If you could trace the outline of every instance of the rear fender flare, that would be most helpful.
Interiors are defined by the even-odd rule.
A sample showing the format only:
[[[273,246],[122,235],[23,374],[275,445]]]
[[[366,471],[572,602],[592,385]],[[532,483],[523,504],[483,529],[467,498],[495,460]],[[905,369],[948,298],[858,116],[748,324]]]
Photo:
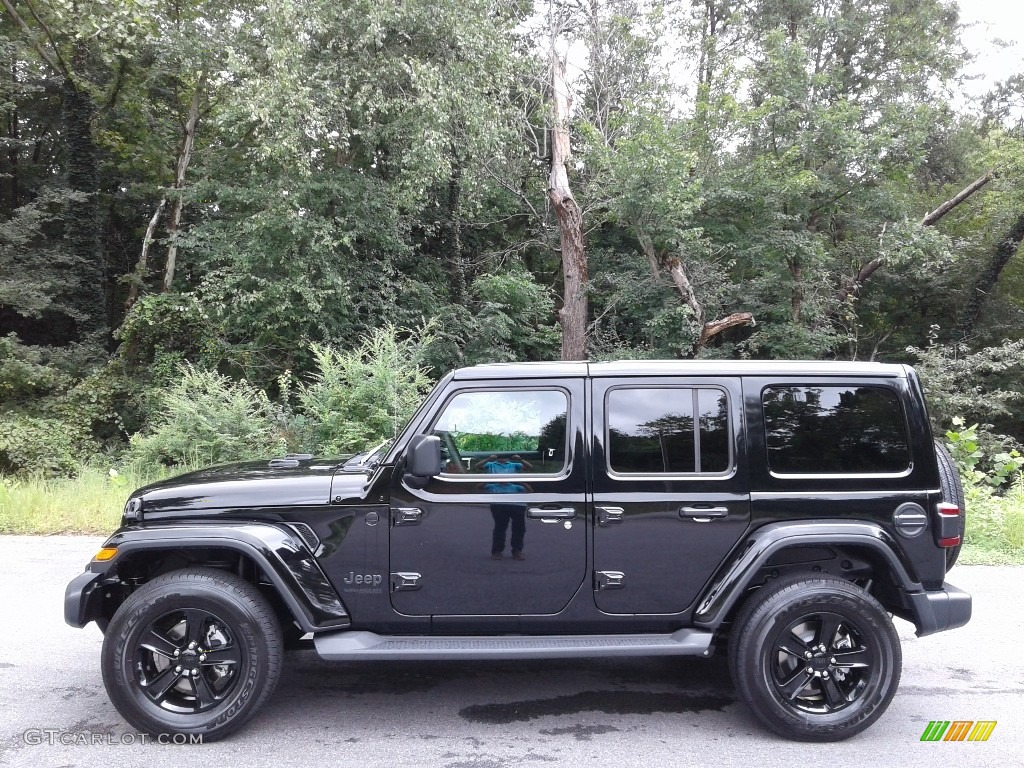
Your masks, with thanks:
[[[696,626],[712,629],[720,627],[741,598],[759,570],[779,551],[794,546],[856,546],[868,549],[880,556],[887,565],[896,580],[898,588],[909,594],[923,591],[923,586],[910,576],[908,567],[900,559],[898,546],[892,536],[879,525],[869,523],[832,521],[826,522],[805,522],[772,524],[759,529],[749,536],[746,540],[718,570],[703,592],[694,613],[693,622]]]

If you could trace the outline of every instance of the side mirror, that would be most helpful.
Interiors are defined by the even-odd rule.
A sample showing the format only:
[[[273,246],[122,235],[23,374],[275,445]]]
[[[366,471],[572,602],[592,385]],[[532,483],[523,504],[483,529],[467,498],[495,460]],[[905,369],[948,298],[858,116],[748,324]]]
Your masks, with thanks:
[[[432,435],[416,435],[411,438],[406,452],[406,475],[415,478],[426,479],[440,474],[443,468],[440,437]]]

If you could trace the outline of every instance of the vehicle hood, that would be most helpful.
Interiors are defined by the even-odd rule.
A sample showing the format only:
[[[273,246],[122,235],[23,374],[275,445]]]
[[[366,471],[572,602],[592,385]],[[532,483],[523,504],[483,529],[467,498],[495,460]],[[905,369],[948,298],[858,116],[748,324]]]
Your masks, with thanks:
[[[356,501],[365,498],[368,476],[367,472],[343,470],[344,457],[302,459],[287,466],[276,466],[267,461],[255,461],[222,465],[191,472],[146,486],[135,491],[130,498],[142,498],[143,516],[150,518],[154,513],[187,511],[191,513],[221,512],[227,509],[306,506],[328,504],[334,499],[339,503]]]

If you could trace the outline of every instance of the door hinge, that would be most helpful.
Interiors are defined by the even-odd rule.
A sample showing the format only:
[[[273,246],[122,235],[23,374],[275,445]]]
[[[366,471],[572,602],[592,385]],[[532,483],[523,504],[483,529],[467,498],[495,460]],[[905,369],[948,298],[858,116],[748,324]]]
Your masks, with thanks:
[[[418,524],[423,521],[424,514],[422,510],[418,508],[392,508],[391,513],[393,526],[412,525]]]
[[[623,508],[608,506],[599,506],[595,508],[596,512],[596,521],[598,526],[605,527],[612,524],[622,523],[624,512]]]
[[[594,577],[595,589],[599,591],[610,589],[619,589],[624,588],[624,573],[617,571],[596,571]]]
[[[421,588],[421,574],[413,572],[392,572],[390,576],[391,591],[395,592],[400,591],[415,591]]]

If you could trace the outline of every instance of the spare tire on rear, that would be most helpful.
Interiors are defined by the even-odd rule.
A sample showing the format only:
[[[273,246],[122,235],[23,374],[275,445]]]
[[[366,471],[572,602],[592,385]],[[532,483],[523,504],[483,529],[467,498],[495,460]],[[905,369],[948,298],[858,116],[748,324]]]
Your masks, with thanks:
[[[960,544],[946,549],[946,568],[947,572],[951,569],[957,560],[964,539],[966,521],[965,500],[961,479],[955,463],[949,451],[941,441],[935,440],[935,451],[938,465],[941,491],[944,501],[956,505],[960,511],[959,522]]]

